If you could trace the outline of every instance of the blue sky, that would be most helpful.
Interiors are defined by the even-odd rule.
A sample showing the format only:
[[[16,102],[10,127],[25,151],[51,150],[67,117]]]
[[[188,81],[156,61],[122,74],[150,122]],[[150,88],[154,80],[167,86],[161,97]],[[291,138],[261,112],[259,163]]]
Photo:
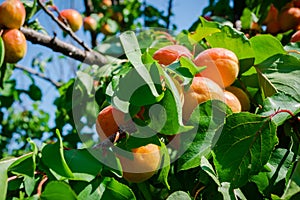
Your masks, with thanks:
[[[28,42],[28,51],[26,55],[18,64],[27,67],[31,67],[31,61],[37,54],[42,53],[44,58],[46,58],[53,55],[56,60],[53,64],[49,64],[46,68],[45,75],[52,75],[51,79],[67,81],[70,76],[74,75],[76,67],[79,63],[78,62],[68,58],[62,60],[57,58],[58,54],[47,48],[38,45],[34,45]],[[183,29],[188,29],[197,18],[201,15],[203,8],[208,5],[208,0],[173,0],[173,9],[174,15],[171,20],[171,22],[177,25],[179,31]],[[55,88],[47,82],[39,78],[35,78],[36,84],[42,89],[43,97],[40,107],[47,112],[53,113],[55,107],[52,105],[54,100],[58,94]],[[61,33],[60,29],[47,15],[40,11],[36,16],[51,36],[54,32]],[[80,12],[84,12],[83,0],[68,0],[62,1],[54,0],[54,2],[60,10],[67,8],[75,8]],[[17,79],[17,87],[21,89],[27,89],[31,82],[29,78],[23,74],[23,72],[16,69],[12,77]],[[161,10],[167,11],[168,0],[147,0],[148,3],[153,5]],[[90,37],[89,33],[85,32],[82,29],[75,33],[89,45]],[[24,106],[30,109],[32,101],[24,95],[22,108]],[[62,40],[77,45],[70,37],[67,37]]]

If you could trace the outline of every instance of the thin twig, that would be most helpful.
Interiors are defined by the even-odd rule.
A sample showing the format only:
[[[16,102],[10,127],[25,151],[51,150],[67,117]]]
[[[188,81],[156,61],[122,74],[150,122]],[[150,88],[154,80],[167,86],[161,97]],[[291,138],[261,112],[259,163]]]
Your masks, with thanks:
[[[44,184],[48,179],[48,178],[45,174],[42,179],[38,185],[37,190],[37,194],[39,197],[42,193],[43,186]]]
[[[75,46],[60,40],[54,36],[54,37],[44,34],[29,28],[21,27],[21,32],[25,35],[26,39],[34,44],[39,44],[41,45],[49,48],[56,52],[59,52],[69,57],[88,64],[93,64],[101,66],[107,64],[108,62],[107,58],[103,55],[98,52],[94,51],[85,51],[76,47]]]
[[[71,29],[70,27],[65,25],[64,23],[57,19],[57,17],[44,6],[41,0],[38,0],[37,2],[38,4],[51,18],[53,20],[57,23],[59,27],[67,33],[79,44],[86,50],[88,51],[92,51],[92,49],[87,46],[84,42],[84,41],[79,39],[76,35]]]
[[[58,88],[62,85],[61,83],[57,82],[54,80],[46,76],[45,75],[45,74],[39,72],[31,68],[29,68],[19,65],[15,65],[15,69],[16,68],[23,71],[27,72],[33,75],[38,76],[38,77],[47,81],[53,85]]]

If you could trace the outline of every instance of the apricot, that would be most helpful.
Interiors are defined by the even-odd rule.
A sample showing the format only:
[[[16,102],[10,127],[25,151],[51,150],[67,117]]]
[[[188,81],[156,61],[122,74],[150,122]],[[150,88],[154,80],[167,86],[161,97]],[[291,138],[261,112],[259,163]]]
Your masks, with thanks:
[[[286,31],[292,29],[296,29],[296,28],[300,23],[300,8],[292,7],[290,8],[285,9],[281,12],[280,13],[278,17],[278,21],[280,26],[282,30],[282,31]]]
[[[111,28],[109,24],[106,23],[102,25],[100,29],[101,32],[105,35],[112,35],[114,33]]]
[[[269,33],[273,34],[277,34],[281,29],[281,27],[278,21],[272,21],[268,23],[267,26],[266,32]]]
[[[118,12],[113,12],[112,17],[111,18],[117,22],[120,23],[123,21],[123,14],[121,12],[117,11]]]
[[[99,112],[96,122],[96,129],[101,141],[105,140],[106,138],[114,134],[119,130],[119,126],[124,125],[125,123],[124,119],[125,115],[124,113],[120,111],[113,107],[114,106],[109,105]]]
[[[23,25],[25,21],[26,13],[23,3],[19,0],[5,0],[0,6],[0,25],[10,29],[18,29]]]
[[[194,78],[190,87],[188,91],[184,93],[184,97],[183,112],[182,110],[184,120],[187,121],[189,120],[191,114],[198,104],[205,102],[209,100],[219,100],[224,101],[224,93],[221,87],[216,83],[210,79],[209,79],[205,77],[194,77]]]
[[[83,22],[84,30],[87,30],[92,32],[96,31],[97,27],[97,22],[93,17],[89,16],[88,16],[84,18]]]
[[[4,61],[8,63],[15,63],[22,59],[25,55],[27,51],[27,46],[26,39],[23,33],[17,29],[8,29],[3,32],[2,37],[4,45],[5,51]]]
[[[230,86],[226,88],[226,90],[232,93],[237,97],[240,102],[241,106],[241,110],[244,111],[249,111],[250,109],[250,100],[247,94],[241,89],[237,87],[233,86]]]
[[[276,21],[277,21],[279,11],[278,10],[273,4],[271,4],[266,18],[264,19],[263,24],[267,24],[266,25],[271,22]]]
[[[131,151],[133,158],[128,158],[123,156],[117,155],[117,156],[120,160],[123,172],[123,178],[130,182],[137,183],[145,181],[150,178],[155,174],[158,169],[160,165],[161,159],[160,149],[158,145],[152,144],[147,144],[147,145],[132,149]]]
[[[225,90],[224,92],[225,102],[228,106],[229,107],[231,108],[232,112],[236,113],[241,112],[241,104],[239,100],[234,94],[230,92]]]
[[[190,58],[192,58],[192,55],[190,51],[185,47],[181,45],[168,45],[170,46],[166,46],[159,49],[153,54],[153,58],[158,61],[158,63],[166,66],[176,61],[181,57],[184,56]]]
[[[66,19],[66,21],[72,30],[74,32],[78,31],[81,27],[83,23],[83,20],[81,14],[77,11],[73,9],[64,9],[66,10],[62,10],[59,15],[58,18],[60,21],[65,22]]]
[[[102,0],[100,3],[100,7],[104,6],[108,7],[112,6],[112,1],[110,0]]]
[[[299,42],[300,40],[300,30],[296,31],[291,37],[290,42]]]
[[[239,62],[237,57],[234,52],[231,51],[224,48],[213,48],[202,51],[195,59],[194,62],[197,66],[206,66],[206,69],[195,75],[197,76],[201,76],[209,78],[217,83],[220,87],[224,88],[231,85],[234,82],[238,75],[239,71]]]

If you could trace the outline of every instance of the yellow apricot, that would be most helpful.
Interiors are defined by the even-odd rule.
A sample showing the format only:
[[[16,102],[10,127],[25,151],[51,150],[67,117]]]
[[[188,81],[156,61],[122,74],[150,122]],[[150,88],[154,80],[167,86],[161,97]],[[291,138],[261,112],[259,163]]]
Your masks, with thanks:
[[[26,13],[23,3],[19,0],[5,0],[0,6],[0,25],[2,25],[7,28],[12,29],[18,29],[23,25],[25,21]]]
[[[77,11],[73,9],[64,9],[66,10],[62,10],[59,15],[58,18],[60,21],[64,22],[64,18],[65,19],[72,30],[74,32],[75,32],[80,29],[83,23],[83,20],[81,14]]]

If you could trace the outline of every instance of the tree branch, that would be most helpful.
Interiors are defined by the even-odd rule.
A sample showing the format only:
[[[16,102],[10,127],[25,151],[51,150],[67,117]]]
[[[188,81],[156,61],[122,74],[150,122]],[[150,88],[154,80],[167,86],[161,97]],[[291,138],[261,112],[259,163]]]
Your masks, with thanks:
[[[26,39],[34,44],[39,44],[41,45],[49,48],[56,52],[59,52],[67,56],[79,61],[83,62],[87,64],[95,64],[101,66],[105,64],[108,62],[107,58],[103,55],[95,51],[85,51],[78,48],[68,43],[62,41],[55,37],[56,36],[52,37],[48,35],[43,34],[32,29],[21,27],[21,32],[25,35]]]
[[[46,76],[45,75],[45,74],[39,72],[33,69],[29,68],[19,65],[16,64],[15,67],[17,69],[21,69],[19,70],[25,71],[33,75],[38,76],[38,77],[43,79],[49,82],[53,85],[58,88],[62,85],[61,83],[57,82]]]
[[[52,20],[56,22],[60,28],[70,35],[77,43],[81,45],[84,49],[88,51],[92,51],[93,50],[89,48],[84,42],[85,41],[80,40],[76,35],[71,29],[70,27],[65,25],[64,23],[57,19],[55,15],[46,8],[43,4],[41,0],[38,0],[37,2],[40,7],[46,12],[46,14],[50,16]]]
[[[169,29],[170,23],[170,19],[173,14],[172,11],[173,4],[173,0],[169,0],[168,8],[167,21],[166,28]]]

